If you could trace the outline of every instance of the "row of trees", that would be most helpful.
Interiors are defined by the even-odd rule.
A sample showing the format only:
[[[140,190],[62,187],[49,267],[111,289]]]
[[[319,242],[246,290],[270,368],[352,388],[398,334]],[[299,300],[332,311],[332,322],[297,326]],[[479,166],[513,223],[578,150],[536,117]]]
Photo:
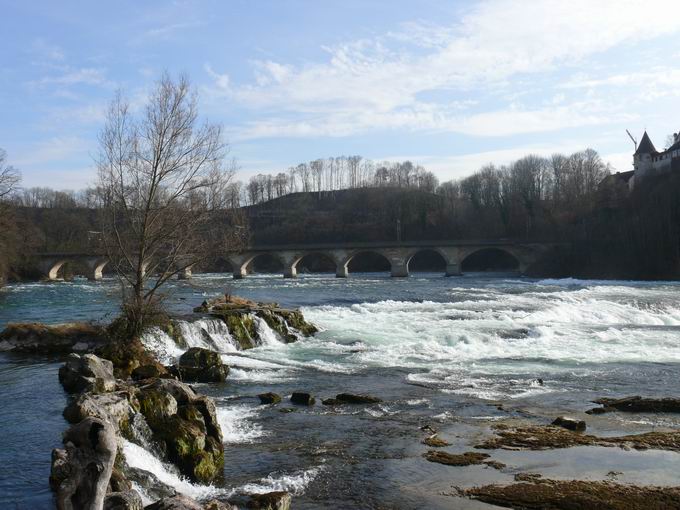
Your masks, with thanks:
[[[296,192],[321,192],[371,187],[391,187],[417,189],[432,193],[437,190],[438,180],[434,174],[409,161],[392,163],[384,162],[379,164],[359,156],[319,159],[292,167],[288,171],[275,174],[256,174],[246,183],[231,179],[220,191],[220,200],[229,208],[258,204]],[[35,187],[19,190],[13,194],[12,201],[16,206],[48,208],[101,208],[101,191],[96,188],[88,188],[77,191],[64,190],[59,191],[44,187]],[[228,166],[233,176],[235,165],[232,161]]]
[[[438,193],[445,198],[446,207],[454,221],[464,224],[475,224],[474,234],[484,233],[488,236],[502,235],[506,237],[531,236],[551,237],[557,234],[557,226],[567,224],[574,216],[585,214],[597,205],[600,184],[611,172],[610,166],[603,161],[597,152],[589,148],[569,155],[555,154],[547,158],[531,154],[505,166],[486,165],[472,175],[464,178],[443,183],[438,189]]]
[[[296,192],[319,192],[372,187],[414,188],[433,193],[437,189],[438,180],[433,173],[409,161],[389,163],[390,162],[377,163],[359,156],[341,156],[315,160],[289,168],[287,172],[281,172],[277,174],[259,174],[251,178],[245,188],[246,192],[243,196],[244,204],[253,205]]]

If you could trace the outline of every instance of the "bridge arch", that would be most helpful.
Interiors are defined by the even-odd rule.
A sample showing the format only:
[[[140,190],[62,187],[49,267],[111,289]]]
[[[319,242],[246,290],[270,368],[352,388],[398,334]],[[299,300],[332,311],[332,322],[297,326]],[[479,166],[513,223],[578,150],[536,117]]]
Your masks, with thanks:
[[[420,271],[420,266],[417,264],[427,257],[429,260],[430,265],[433,259],[441,261],[441,272],[447,274],[450,263],[448,254],[436,247],[426,247],[415,249],[408,253],[405,259],[406,269],[408,273]]]
[[[46,272],[46,276],[48,280],[53,281],[61,279],[59,276],[59,272],[65,264],[69,263],[69,259],[63,258],[65,259],[59,259],[52,261],[47,261]]]
[[[269,252],[249,253],[239,259],[235,258],[230,259],[234,272],[234,278],[239,279],[245,277],[248,273],[248,268],[258,259],[269,259],[278,262],[283,272],[286,266],[286,261],[278,252],[273,251]]]
[[[297,276],[298,272],[301,268],[300,263],[304,265],[303,260],[307,259],[316,258],[317,260],[316,267],[322,268],[323,270],[317,272],[330,272],[335,271],[337,274],[338,265],[338,261],[332,254],[325,251],[317,251],[315,250],[295,255],[289,268],[284,272],[284,276],[291,277]]]
[[[348,277],[350,270],[350,265],[353,261],[357,262],[358,258],[365,257],[367,256],[373,258],[374,263],[378,263],[381,271],[392,271],[392,261],[388,253],[377,249],[360,249],[352,252],[339,262],[337,269],[336,276],[341,277]]]
[[[521,255],[514,250],[504,247],[482,247],[484,248],[473,249],[461,254],[460,261],[460,267],[462,272],[508,271],[509,272],[523,272],[524,266]]]
[[[91,268],[91,274],[88,275],[88,279],[95,280],[99,280],[103,278],[103,272],[104,268],[108,265],[109,261],[108,259],[99,259],[94,261]]]

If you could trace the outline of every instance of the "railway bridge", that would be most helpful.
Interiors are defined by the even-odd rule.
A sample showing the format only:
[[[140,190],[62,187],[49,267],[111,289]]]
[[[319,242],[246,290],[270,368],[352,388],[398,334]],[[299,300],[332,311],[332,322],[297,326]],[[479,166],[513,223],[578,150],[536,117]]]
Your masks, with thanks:
[[[365,253],[376,254],[383,257],[389,262],[391,277],[409,277],[409,264],[414,256],[422,252],[435,252],[445,261],[445,276],[453,276],[462,275],[462,266],[468,258],[485,252],[500,253],[514,261],[516,271],[522,274],[548,250],[557,245],[553,243],[531,242],[516,242],[508,240],[440,241],[384,242],[363,242],[287,245],[258,245],[240,251],[226,252],[223,257],[231,264],[234,279],[246,278],[253,263],[261,256],[273,257],[281,262],[283,277],[294,278],[298,275],[298,266],[307,256],[321,256],[331,262],[335,267],[336,277],[343,278],[348,276],[350,262],[356,257]],[[40,268],[45,279],[54,280],[59,278],[59,270],[66,262],[74,262],[87,269],[89,279],[97,280],[102,278],[104,268],[108,263],[106,256],[83,253],[44,253],[37,255]],[[192,276],[192,268],[188,267],[179,274],[180,278],[188,278]]]

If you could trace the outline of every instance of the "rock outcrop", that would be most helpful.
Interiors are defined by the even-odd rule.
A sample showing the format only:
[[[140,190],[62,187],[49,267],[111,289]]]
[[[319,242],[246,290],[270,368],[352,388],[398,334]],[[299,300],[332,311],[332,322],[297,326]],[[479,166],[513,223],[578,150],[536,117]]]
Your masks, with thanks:
[[[106,421],[91,416],[70,428],[64,435],[64,449],[54,449],[52,456],[52,465],[50,479],[50,485],[56,494],[57,509],[61,510],[82,509],[95,510],[103,508],[117,452],[117,440],[114,428]]]
[[[181,380],[189,382],[225,382],[229,372],[229,367],[222,363],[219,353],[198,347],[192,347],[182,354],[177,367]]]
[[[257,317],[265,321],[270,328],[276,332],[284,342],[293,342],[302,336],[310,336],[319,331],[316,327],[306,321],[300,311],[281,308],[275,303],[257,303],[246,299],[230,296],[222,296],[206,301],[193,311],[205,314],[224,320],[232,336],[240,345],[242,349],[249,349],[256,345],[255,339],[258,335],[257,327],[252,317]]]
[[[108,339],[104,328],[86,323],[70,323],[54,325],[47,325],[36,323],[14,323],[8,325],[0,334],[0,351],[9,351],[29,353],[55,353],[90,352],[107,343]]]
[[[115,381],[112,362],[108,360],[103,359],[91,354],[79,355],[74,353],[70,354],[65,364],[59,369],[59,379],[65,390],[71,393],[86,391],[97,393],[109,392],[115,390]]]
[[[603,398],[593,401],[603,406],[586,411],[589,414],[598,414],[617,411],[621,412],[646,413],[680,413],[680,399],[676,398],[646,398],[639,396],[632,396],[619,399]]]

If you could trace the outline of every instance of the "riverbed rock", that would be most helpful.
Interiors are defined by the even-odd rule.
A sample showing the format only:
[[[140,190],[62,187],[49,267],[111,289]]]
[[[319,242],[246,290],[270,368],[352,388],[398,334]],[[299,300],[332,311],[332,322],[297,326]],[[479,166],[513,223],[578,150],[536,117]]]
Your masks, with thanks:
[[[224,382],[228,376],[229,368],[227,365],[223,364],[219,353],[198,347],[192,347],[182,354],[179,360],[178,369],[181,379],[188,382]]]
[[[614,411],[639,413],[680,413],[680,398],[646,398],[639,396],[632,396],[619,399],[603,398],[593,401],[604,406],[587,411],[590,414],[597,414]]]
[[[670,487],[636,486],[605,481],[559,480],[547,480],[537,479],[530,482],[505,485],[489,485],[458,490],[458,495],[507,508],[566,510],[665,510],[680,507],[680,487]]]
[[[138,367],[131,371],[131,375],[132,379],[136,381],[148,379],[158,378],[163,376],[167,374],[167,370],[163,367],[156,364],[146,364]]]
[[[315,402],[315,398],[311,394],[304,392],[293,392],[290,398],[291,402],[298,405],[303,405],[312,406]]]
[[[69,403],[63,413],[64,418],[70,423],[77,423],[88,417],[93,417],[110,423],[115,426],[118,430],[128,424],[130,418],[135,412],[130,402],[131,397],[128,392],[123,391],[100,394],[83,393]]]
[[[153,365],[162,373],[166,372],[165,367],[155,359],[153,355],[149,353],[138,338],[127,338],[124,340],[112,340],[96,349],[95,354],[112,362],[114,369],[114,375],[118,378],[124,380],[128,379],[136,368],[143,366]],[[114,334],[113,338],[117,338]]]
[[[74,353],[69,355],[66,362],[59,370],[59,379],[65,390],[71,393],[86,391],[98,393],[109,392],[114,390],[116,386],[113,370],[113,365],[110,361],[91,354],[79,355]]]
[[[164,498],[145,507],[145,510],[204,510],[202,505],[189,497],[178,494],[173,496]]]
[[[251,495],[245,506],[250,509],[267,510],[290,510],[292,498],[291,498],[290,494],[284,491],[269,492],[271,493],[255,494]]]
[[[105,498],[117,453],[117,439],[113,426],[99,418],[89,417],[68,429],[64,436],[65,449],[53,449],[50,485],[56,496],[57,508],[61,510],[103,508]]]
[[[103,510],[143,510],[144,506],[141,498],[138,492],[133,489],[122,492],[112,492],[107,495],[104,503]]]
[[[379,398],[367,395],[361,395],[346,393],[342,393],[337,395],[336,395],[335,399],[343,404],[368,404],[379,403],[383,401]]]
[[[440,438],[437,434],[432,434],[434,435],[429,436],[422,441],[425,445],[432,447],[445,447],[450,445],[446,440]]]
[[[100,326],[84,323],[69,323],[53,325],[48,325],[37,323],[10,323],[0,334],[0,351],[8,351],[34,353],[69,353],[75,351],[91,352],[100,346],[105,344],[107,340],[104,329]]]
[[[162,443],[170,461],[176,464],[181,473],[195,481],[207,484],[220,474],[224,464],[223,438],[214,403],[209,397],[196,395],[191,388],[181,382],[169,379],[159,379],[141,388],[138,398],[140,411],[144,416],[153,434],[153,439]]]
[[[259,394],[258,397],[260,399],[260,403],[264,405],[267,404],[277,404],[281,402],[281,396],[275,393],[269,392],[267,393]]]
[[[462,454],[452,454],[447,452],[430,450],[423,455],[427,461],[454,466],[465,466],[481,464],[490,457],[487,454],[476,452],[466,452]]]
[[[281,308],[275,303],[258,303],[242,298],[227,295],[212,298],[193,310],[199,313],[207,313],[224,321],[233,337],[240,345],[243,350],[256,347],[259,334],[256,322],[253,317],[261,319],[275,332],[282,341],[287,343],[294,342],[300,337],[311,336],[317,332],[318,328],[305,320],[301,311]]]
[[[586,422],[582,420],[578,420],[566,417],[558,417],[550,424],[557,426],[573,431],[582,432],[586,430]]]

